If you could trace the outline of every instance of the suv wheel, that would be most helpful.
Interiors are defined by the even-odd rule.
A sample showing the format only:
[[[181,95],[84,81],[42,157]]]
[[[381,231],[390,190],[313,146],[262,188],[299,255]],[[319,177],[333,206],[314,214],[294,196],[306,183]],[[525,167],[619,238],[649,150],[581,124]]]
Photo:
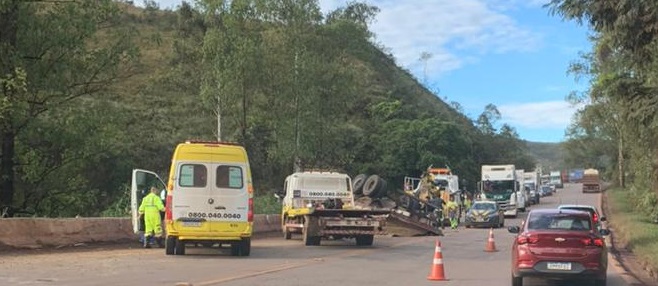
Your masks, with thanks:
[[[523,286],[523,278],[521,277],[517,277],[513,275],[512,276],[512,286]]]

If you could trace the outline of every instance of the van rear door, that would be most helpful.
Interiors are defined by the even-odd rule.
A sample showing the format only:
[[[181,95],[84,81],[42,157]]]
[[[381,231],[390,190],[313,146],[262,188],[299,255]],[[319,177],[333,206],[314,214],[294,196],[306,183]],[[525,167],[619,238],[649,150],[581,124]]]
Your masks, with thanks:
[[[210,207],[214,202],[209,199],[209,186],[212,182],[209,178],[209,170],[211,170],[211,165],[207,163],[193,162],[184,162],[178,161],[176,167],[176,178],[174,190],[172,193],[172,217],[175,229],[182,232],[209,232],[209,222],[212,212]]]
[[[230,163],[212,163],[214,183],[210,187],[210,194],[209,199],[214,202],[211,206],[212,217],[210,219],[212,232],[218,232],[241,233],[247,231],[248,227],[249,195],[248,189],[251,182],[249,180],[249,166],[243,163],[230,162]]]
[[[133,169],[132,174],[131,193],[131,204],[130,202],[133,229],[135,233],[142,231],[144,231],[144,223],[143,218],[140,220],[139,211],[139,207],[143,197],[149,193],[151,187],[155,186],[158,190],[165,191],[165,184],[157,174],[151,171],[139,169]]]

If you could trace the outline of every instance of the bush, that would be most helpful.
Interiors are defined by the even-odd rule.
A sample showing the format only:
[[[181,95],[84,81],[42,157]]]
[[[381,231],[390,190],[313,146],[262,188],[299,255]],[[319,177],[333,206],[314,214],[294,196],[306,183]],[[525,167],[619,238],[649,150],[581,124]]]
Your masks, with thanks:
[[[281,214],[282,204],[271,194],[265,193],[267,194],[259,195],[254,197],[254,208],[256,214]]]

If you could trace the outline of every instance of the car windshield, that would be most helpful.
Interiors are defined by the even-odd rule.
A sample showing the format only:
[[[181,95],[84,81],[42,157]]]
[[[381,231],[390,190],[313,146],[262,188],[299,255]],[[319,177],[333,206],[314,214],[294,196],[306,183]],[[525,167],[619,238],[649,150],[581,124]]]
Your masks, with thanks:
[[[486,203],[477,203],[472,206],[472,209],[477,210],[495,210],[496,206],[494,204]]]
[[[580,215],[568,214],[563,214],[537,213],[531,215],[528,219],[528,224],[527,228],[530,230],[565,230],[588,231],[592,228],[591,227],[589,218]]]
[[[515,181],[485,181],[483,187],[484,193],[501,194],[509,194],[514,192],[514,187]]]

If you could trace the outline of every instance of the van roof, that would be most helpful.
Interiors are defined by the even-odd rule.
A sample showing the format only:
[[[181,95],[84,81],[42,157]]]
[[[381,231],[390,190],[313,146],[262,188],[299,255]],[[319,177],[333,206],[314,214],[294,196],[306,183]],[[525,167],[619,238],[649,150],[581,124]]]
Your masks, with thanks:
[[[180,161],[216,162],[227,162],[244,163],[248,162],[248,158],[245,148],[237,144],[228,142],[206,141],[187,141],[184,143],[180,143],[176,148],[173,159]]]

